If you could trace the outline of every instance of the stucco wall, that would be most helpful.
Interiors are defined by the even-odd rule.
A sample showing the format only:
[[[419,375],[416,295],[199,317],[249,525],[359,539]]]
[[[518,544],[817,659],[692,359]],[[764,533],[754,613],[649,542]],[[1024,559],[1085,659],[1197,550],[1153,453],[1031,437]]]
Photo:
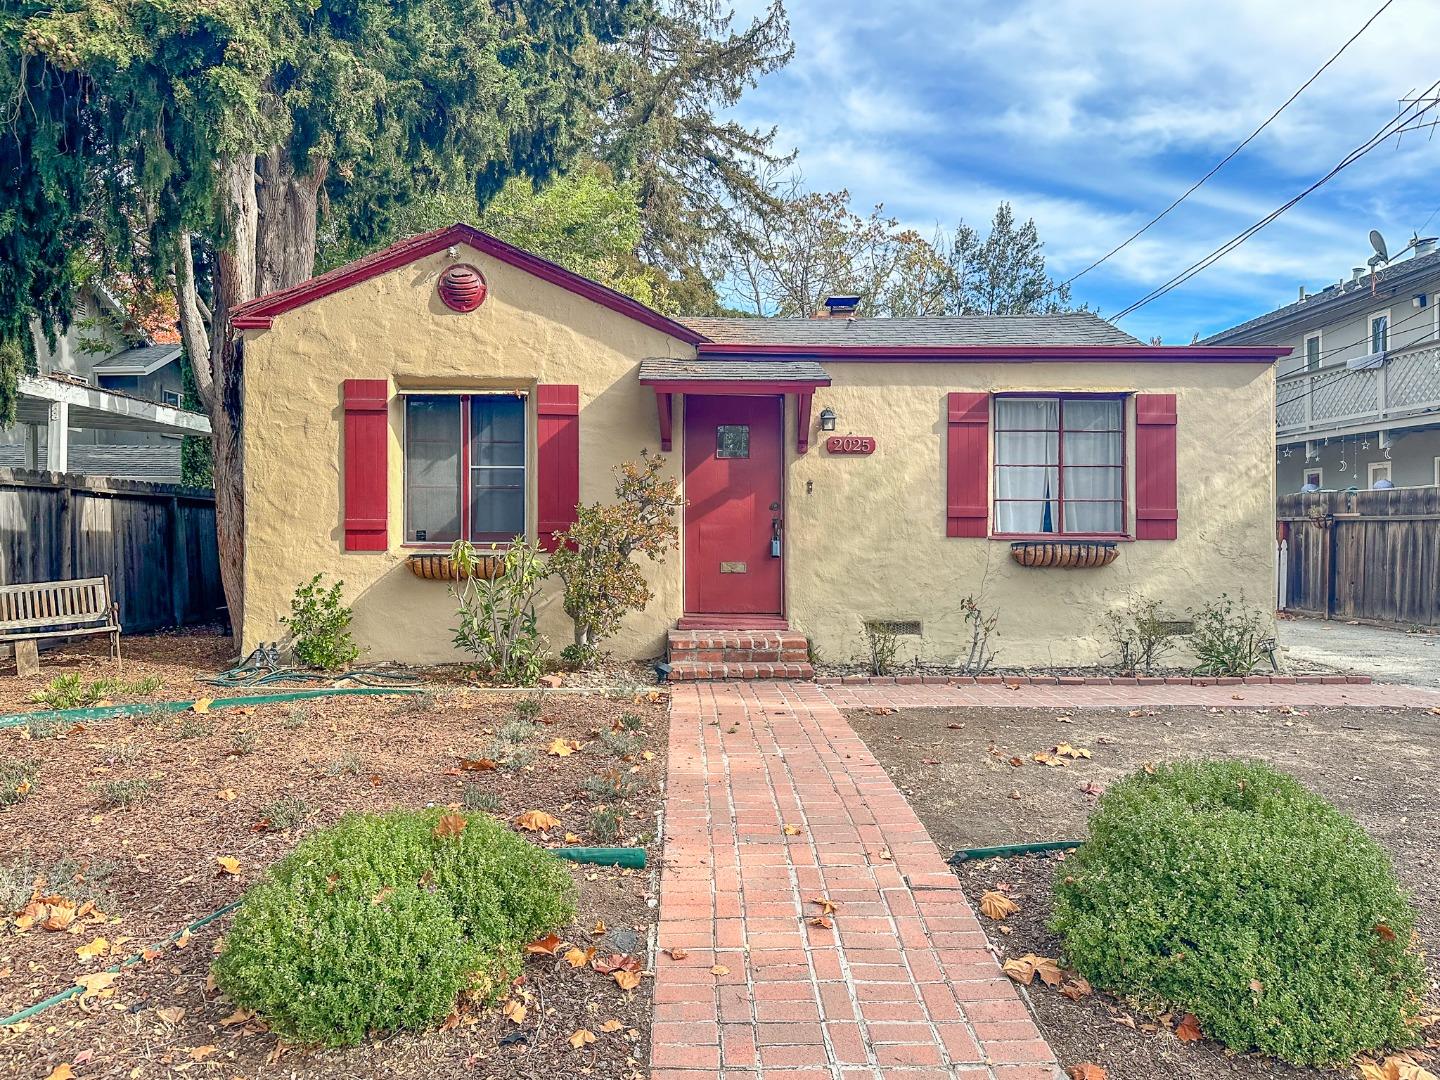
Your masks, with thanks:
[[[1105,647],[1100,631],[1105,612],[1132,597],[1156,597],[1178,616],[1225,592],[1246,597],[1267,612],[1273,603],[1274,523],[1273,375],[1268,366],[1220,364],[1018,364],[974,365],[829,363],[834,386],[816,392],[814,414],[829,405],[838,415],[837,432],[876,436],[878,449],[870,457],[837,457],[826,454],[821,436],[809,454],[796,459],[789,439],[787,580],[790,618],[827,660],[849,660],[864,650],[862,622],[869,619],[921,620],[923,638],[902,637],[902,656],[947,663],[969,648],[958,602],[969,593],[999,617],[998,661],[1008,665],[1094,664]],[[1099,569],[1023,569],[1011,559],[1009,542],[945,536],[945,394],[956,390],[1002,392],[1039,390],[1172,392],[1177,395],[1179,539],[1123,543],[1116,563]],[[1134,461],[1133,401],[1127,407],[1128,458]],[[1132,525],[1134,470],[1128,476]]]
[[[965,650],[959,600],[970,593],[999,615],[1000,661],[1007,664],[1094,663],[1101,653],[1100,627],[1105,611],[1132,596],[1156,596],[1178,615],[1227,591],[1268,608],[1272,589],[1274,477],[1273,376],[1268,366],[1224,364],[875,364],[830,362],[834,386],[816,393],[810,453],[795,455],[795,402],[786,402],[786,593],[789,618],[831,660],[850,659],[863,649],[861,623],[868,619],[920,619],[924,637],[905,639],[905,655],[946,662]],[[350,378],[387,378],[393,388],[532,387],[536,382],[577,383],[581,389],[581,498],[605,500],[613,494],[612,466],[659,445],[654,397],[635,377],[643,356],[693,356],[692,347],[468,248],[461,257],[482,267],[490,284],[490,298],[472,315],[453,314],[435,298],[434,282],[450,259],[440,253],[277,317],[270,330],[245,332],[247,534],[245,648],[280,637],[294,587],[318,571],[344,580],[364,658],[427,662],[462,659],[451,646],[454,606],[445,583],[417,580],[404,565],[400,401],[390,409],[389,552],[344,553],[341,534],[341,382]],[[1099,570],[1035,570],[1012,563],[1008,542],[945,537],[945,394],[958,390],[1145,391],[1178,394],[1179,540],[1124,543],[1117,563]],[[680,552],[648,571],[657,597],[646,612],[631,617],[611,647],[621,656],[655,656],[683,608]],[[839,432],[876,436],[879,448],[871,457],[831,457],[816,426],[825,405],[839,413]],[[542,628],[558,649],[571,635],[553,586],[542,605]],[[681,475],[683,402],[667,467]],[[1133,404],[1126,434],[1133,452]]]
[[[269,330],[245,332],[246,590],[243,648],[280,637],[294,587],[318,571],[345,580],[345,595],[354,608],[353,631],[367,658],[431,662],[464,659],[451,645],[455,603],[443,582],[417,580],[404,565],[403,531],[402,403],[391,399],[388,496],[390,552],[345,553],[341,533],[341,383],[350,378],[388,378],[395,388],[533,387],[536,382],[579,384],[581,397],[581,499],[598,502],[613,495],[612,466],[659,447],[654,394],[635,379],[641,357],[694,355],[688,345],[476,251],[462,247],[461,258],[482,268],[491,289],[485,303],[472,314],[457,314],[440,304],[433,286],[450,259],[442,252],[278,316]],[[620,650],[633,655],[657,655],[681,605],[679,554],[648,571],[657,598],[646,612],[629,618]],[[541,628],[558,647],[570,641],[571,627],[551,587],[541,607]],[[534,407],[528,424],[531,491],[534,483]],[[530,499],[528,525],[534,534],[534,499]]]

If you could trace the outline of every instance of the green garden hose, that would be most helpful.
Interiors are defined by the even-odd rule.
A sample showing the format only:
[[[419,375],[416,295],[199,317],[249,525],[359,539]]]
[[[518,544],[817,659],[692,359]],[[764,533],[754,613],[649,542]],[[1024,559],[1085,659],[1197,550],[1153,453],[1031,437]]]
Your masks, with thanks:
[[[609,865],[642,870],[646,865],[646,851],[642,848],[617,848],[572,847],[556,849],[553,853],[560,858],[576,862],[600,865]]]
[[[85,987],[77,984],[0,1020],[0,1028],[22,1022],[53,1006],[84,992]],[[147,951],[157,952],[178,940],[187,933],[191,933],[235,910],[242,902],[237,900],[198,920],[181,929]],[[123,968],[140,963],[144,958],[142,953],[136,953],[104,971],[117,975]]]
[[[948,861],[951,865],[957,865],[963,862],[980,859],[1013,857],[1028,854],[1077,848],[1084,842],[1080,840],[1065,840],[1061,841],[1016,844],[958,850]]]
[[[32,722],[57,720],[79,722],[103,720],[159,713],[176,713],[191,710],[196,702],[186,701],[156,702],[20,713],[0,716],[0,728],[23,726]],[[259,705],[321,697],[391,695],[420,693],[419,689],[398,687],[344,687],[338,688],[297,689],[285,692],[239,696],[213,699],[209,707],[215,709],[230,707]]]

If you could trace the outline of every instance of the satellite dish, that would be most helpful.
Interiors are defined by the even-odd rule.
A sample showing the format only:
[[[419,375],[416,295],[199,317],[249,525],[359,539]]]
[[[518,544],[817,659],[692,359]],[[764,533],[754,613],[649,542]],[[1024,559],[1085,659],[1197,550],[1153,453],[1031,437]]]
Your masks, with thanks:
[[[1380,261],[1388,263],[1390,259],[1384,238],[1378,230],[1372,229],[1369,233],[1369,240]]]

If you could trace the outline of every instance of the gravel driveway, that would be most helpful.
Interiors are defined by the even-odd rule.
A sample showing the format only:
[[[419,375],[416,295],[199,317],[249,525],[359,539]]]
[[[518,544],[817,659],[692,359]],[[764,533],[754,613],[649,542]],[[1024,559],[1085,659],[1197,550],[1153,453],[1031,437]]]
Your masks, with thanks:
[[[1278,621],[1277,636],[1282,655],[1291,670],[1306,671],[1320,669],[1370,675],[1374,680],[1440,688],[1440,634],[1433,630],[1410,632],[1341,621],[1326,621],[1308,618],[1293,618]]]

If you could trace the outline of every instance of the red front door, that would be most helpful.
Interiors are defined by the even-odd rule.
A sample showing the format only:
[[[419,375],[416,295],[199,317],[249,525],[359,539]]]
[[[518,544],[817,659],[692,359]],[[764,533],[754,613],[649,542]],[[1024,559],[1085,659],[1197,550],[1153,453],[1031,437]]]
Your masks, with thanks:
[[[684,423],[687,508],[685,513],[686,613],[690,615],[782,615],[782,560],[772,546],[782,514],[781,495],[783,432],[783,399],[777,396],[685,396]]]

